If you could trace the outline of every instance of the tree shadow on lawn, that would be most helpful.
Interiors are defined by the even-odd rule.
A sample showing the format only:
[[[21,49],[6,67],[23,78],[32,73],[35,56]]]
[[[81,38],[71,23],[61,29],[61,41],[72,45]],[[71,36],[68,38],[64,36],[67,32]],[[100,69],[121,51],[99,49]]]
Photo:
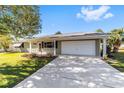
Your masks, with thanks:
[[[124,52],[119,52],[115,54],[113,54],[114,58],[112,58],[112,61],[108,60],[107,62],[112,66],[122,72],[124,72]]]
[[[54,59],[52,58],[33,58],[29,60],[23,60],[20,62],[18,62],[22,64],[17,64],[16,66],[12,66],[5,64],[4,63],[1,67],[0,65],[0,73],[3,77],[4,78],[0,77],[1,78],[0,80],[2,80],[3,84],[0,83],[0,87],[2,88],[2,87],[6,88],[4,87],[13,87],[17,84],[23,80],[27,77],[29,76],[36,71],[42,67],[47,64],[52,60]]]

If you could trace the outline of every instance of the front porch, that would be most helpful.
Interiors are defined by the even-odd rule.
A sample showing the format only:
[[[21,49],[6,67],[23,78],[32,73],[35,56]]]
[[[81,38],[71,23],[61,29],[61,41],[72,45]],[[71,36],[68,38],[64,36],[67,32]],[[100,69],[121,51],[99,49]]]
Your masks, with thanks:
[[[39,41],[40,40],[37,41],[33,42],[35,41],[31,42],[33,41],[28,42],[29,44],[29,48],[28,52],[31,53],[35,53],[41,55],[47,55],[56,56],[60,54],[61,54],[61,42],[60,42],[56,40],[41,40]],[[35,42],[37,47],[35,48],[32,47],[35,45],[33,45]]]

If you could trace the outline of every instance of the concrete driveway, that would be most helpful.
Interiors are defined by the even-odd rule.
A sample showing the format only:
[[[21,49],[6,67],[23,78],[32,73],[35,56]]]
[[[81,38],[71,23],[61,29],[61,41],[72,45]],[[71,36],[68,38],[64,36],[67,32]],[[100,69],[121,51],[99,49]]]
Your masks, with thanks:
[[[88,57],[76,56],[72,56],[62,55],[60,56],[47,65],[39,70],[35,73],[14,87],[23,88],[45,88],[74,88],[86,88],[90,87],[96,88],[100,87],[101,88],[107,87],[109,88],[120,87],[124,87],[124,74],[123,74],[106,63],[99,58]]]

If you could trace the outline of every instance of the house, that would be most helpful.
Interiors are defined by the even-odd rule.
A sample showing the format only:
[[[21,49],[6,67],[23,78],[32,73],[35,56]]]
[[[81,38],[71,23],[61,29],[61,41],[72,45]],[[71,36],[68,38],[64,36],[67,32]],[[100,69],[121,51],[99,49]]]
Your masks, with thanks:
[[[27,49],[24,49],[24,43],[22,42],[13,42],[9,47],[9,51],[13,51],[17,52],[15,51],[22,52],[29,52],[25,50]]]
[[[84,33],[80,32],[82,33],[69,33],[54,35],[45,36],[37,38],[26,40],[23,41],[23,48],[22,46],[23,51],[25,51],[31,53],[40,53],[44,55],[46,54],[50,54],[55,56],[57,55],[64,54],[73,55],[77,55],[94,56],[100,56],[101,54],[101,41],[102,43],[103,51],[103,55],[106,55],[106,44],[107,46],[106,42],[108,35],[109,34],[103,33]]]
[[[119,48],[119,51],[124,51],[124,36],[122,36],[122,39],[121,44]]]

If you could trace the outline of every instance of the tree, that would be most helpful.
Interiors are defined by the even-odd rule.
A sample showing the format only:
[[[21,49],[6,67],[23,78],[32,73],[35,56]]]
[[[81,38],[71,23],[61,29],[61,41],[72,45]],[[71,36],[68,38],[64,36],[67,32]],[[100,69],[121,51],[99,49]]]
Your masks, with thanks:
[[[62,34],[60,31],[57,31],[55,34],[55,35]]]
[[[105,32],[101,29],[97,29],[96,32],[100,33],[104,33]]]
[[[107,46],[108,50],[107,48],[107,52],[110,54],[112,48],[113,52],[117,52],[119,48],[121,43],[121,39],[123,39],[121,37],[124,33],[124,29],[122,28],[120,29],[114,29],[111,31],[109,36],[107,40],[108,45]],[[97,29],[96,32],[104,33],[105,32],[101,29]]]
[[[33,36],[33,35],[38,33],[41,32],[40,16],[39,11],[39,7],[37,6],[26,6],[22,5],[20,6],[0,6],[0,33],[10,34],[10,35],[15,37],[16,39],[21,38],[25,38],[23,37],[31,36],[29,37]]]
[[[7,51],[7,50],[12,42],[12,38],[10,36],[4,35],[0,35],[0,44],[1,48],[3,48],[6,53]]]
[[[113,52],[117,52],[121,44],[121,37],[124,32],[124,31],[123,27],[122,29],[116,29],[112,30],[108,39],[108,42],[109,46],[113,48]]]

